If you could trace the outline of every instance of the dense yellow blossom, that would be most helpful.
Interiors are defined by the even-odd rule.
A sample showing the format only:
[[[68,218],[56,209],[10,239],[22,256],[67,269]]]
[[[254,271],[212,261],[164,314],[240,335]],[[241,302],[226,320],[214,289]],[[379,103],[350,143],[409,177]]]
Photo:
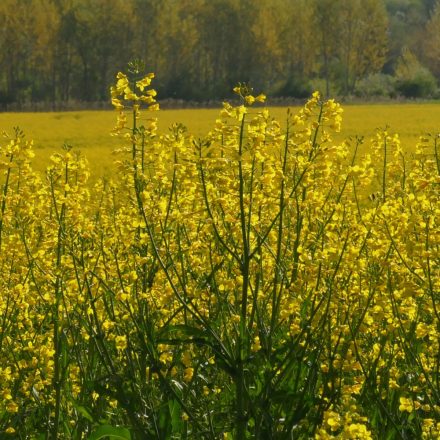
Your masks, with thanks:
[[[121,142],[113,178],[90,185],[87,160],[69,149],[53,156],[44,179],[31,169],[32,145],[19,130],[0,147],[1,182],[0,217],[1,322],[0,345],[0,432],[25,438],[50,431],[52,438],[74,438],[92,431],[100,420],[131,428],[133,438],[171,438],[171,429],[192,439],[209,431],[211,438],[269,438],[295,435],[300,439],[369,439],[404,435],[408,438],[438,439],[440,424],[438,377],[440,264],[440,169],[438,137],[423,137],[412,160],[404,154],[397,135],[381,130],[369,143],[368,154],[358,157],[359,138],[336,145],[331,134],[341,129],[342,109],[336,101],[324,101],[317,92],[296,115],[288,114],[287,125],[273,119],[268,109],[252,107],[266,99],[242,83],[233,90],[241,97],[238,106],[226,102],[211,130],[204,139],[196,139],[180,124],[173,125],[167,135],[158,134],[156,92],[150,88],[154,75],[118,75],[110,95],[118,116],[114,133]]]

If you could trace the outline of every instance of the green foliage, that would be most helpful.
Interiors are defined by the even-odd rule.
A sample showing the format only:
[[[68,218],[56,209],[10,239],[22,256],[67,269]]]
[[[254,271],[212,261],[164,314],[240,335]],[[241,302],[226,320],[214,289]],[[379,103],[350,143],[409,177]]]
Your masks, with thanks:
[[[311,93],[317,89],[313,89],[309,81],[305,80],[304,78],[300,78],[293,76],[287,80],[284,84],[277,92],[275,95],[284,96],[294,96],[298,98],[306,98],[311,95]]]
[[[132,438],[129,430],[125,428],[117,427],[113,427],[109,425],[101,425],[92,432],[87,438],[87,440],[99,440],[103,439],[114,440],[131,440]],[[167,437],[162,437],[165,438]]]
[[[397,81],[396,86],[396,90],[406,97],[414,98],[423,97],[429,97],[434,95],[437,90],[437,81],[429,70],[421,64],[417,58],[409,49],[405,48],[402,53],[398,61],[396,68],[396,75]]]
[[[423,67],[419,67],[421,68],[415,71],[411,77],[397,80],[396,86],[396,90],[401,94],[406,97],[413,98],[425,98],[434,97],[437,93],[438,88],[436,80],[429,70]]]
[[[395,86],[396,88],[396,81],[394,77],[390,75],[378,73],[376,74],[370,75],[362,79],[356,84],[355,95],[366,98],[383,97],[395,97],[396,93]]]
[[[435,6],[432,11],[429,21],[426,26],[426,36],[423,41],[422,48],[423,46],[423,54],[427,64],[431,71],[436,75],[437,79],[440,79],[440,1],[436,1]]]

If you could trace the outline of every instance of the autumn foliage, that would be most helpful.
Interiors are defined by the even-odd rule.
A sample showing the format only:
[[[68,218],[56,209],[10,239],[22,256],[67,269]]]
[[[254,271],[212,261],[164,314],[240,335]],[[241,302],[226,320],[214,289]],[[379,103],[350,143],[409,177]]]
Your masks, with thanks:
[[[232,86],[243,79],[268,92],[272,96],[306,98],[317,88],[328,96],[343,95],[395,97],[399,95],[425,97],[438,96],[439,62],[440,9],[438,0],[258,0],[44,0],[1,0],[0,5],[0,21],[3,30],[0,34],[0,108],[9,110],[66,108],[103,106],[107,102],[108,88],[118,70],[122,69],[131,58],[140,57],[147,60],[149,69],[157,73],[156,87],[161,97],[205,102],[229,97]],[[418,67],[408,78],[400,78],[398,65],[406,62],[404,55],[408,50],[412,53]],[[419,90],[407,86],[401,88],[400,82],[423,83],[427,76],[432,88]]]

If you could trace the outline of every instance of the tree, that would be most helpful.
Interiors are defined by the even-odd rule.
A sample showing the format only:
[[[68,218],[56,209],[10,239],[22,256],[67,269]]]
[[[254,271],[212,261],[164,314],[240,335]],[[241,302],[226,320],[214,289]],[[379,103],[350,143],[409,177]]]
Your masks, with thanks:
[[[318,66],[317,54],[319,45],[319,42],[314,24],[314,10],[313,3],[308,0],[294,0],[290,2],[282,2],[281,15],[284,19],[283,23],[279,31],[280,36],[281,46],[284,50],[282,56],[282,77],[285,82],[285,90],[293,92],[297,95],[308,95],[310,91],[308,88],[309,79],[312,74],[316,73]]]
[[[253,86],[273,94],[302,97],[310,93],[312,80],[323,81],[325,95],[338,91],[344,94],[353,93],[359,80],[377,72],[393,74],[403,47],[408,47],[420,62],[440,78],[440,0],[231,0],[0,0],[0,103],[44,101],[53,105],[70,101],[105,101],[108,97],[108,88],[115,73],[123,68],[131,58],[145,59],[147,71],[156,72],[159,96],[201,100],[227,97],[235,83],[249,81]]]
[[[340,44],[339,49],[340,53],[339,57],[342,67],[342,91],[344,95],[353,93],[357,81],[361,78],[373,73],[378,73],[383,66],[386,58],[387,46],[387,28],[388,22],[385,8],[381,0],[340,0],[340,5],[339,14]]]
[[[51,0],[33,0],[30,6],[33,19],[33,23],[34,47],[29,62],[30,68],[32,72],[30,76],[34,79],[32,86],[32,101],[47,100],[51,100],[53,107],[57,98],[57,80],[56,75],[57,53],[58,39],[60,31],[61,19],[55,3]]]
[[[2,24],[2,30],[0,34],[0,66],[5,73],[4,78],[4,101],[15,101],[20,103],[30,98],[31,95],[28,71],[34,46],[33,30],[32,21],[33,17],[27,5],[22,1],[5,0],[0,3],[0,21]]]
[[[385,68],[388,74],[393,71],[397,62],[404,48],[408,48],[415,54],[420,57],[422,53],[423,42],[425,37],[424,30],[436,0],[385,0],[385,4],[387,11],[389,22],[389,31],[388,54]]]
[[[397,90],[403,95],[407,97],[427,97],[432,95],[436,89],[436,83],[435,79],[429,70],[421,64],[415,55],[408,48],[404,48],[400,57],[397,62],[395,74],[397,81]]]
[[[205,60],[206,64],[205,81],[201,86],[205,86],[210,97],[223,97],[229,94],[233,86],[239,81],[249,81],[249,74],[253,47],[251,42],[253,11],[252,5],[246,0],[211,0],[205,4],[198,17],[200,28],[201,55]]]
[[[251,70],[252,72],[252,83],[258,87],[268,91],[272,89],[277,80],[282,75],[283,65],[285,54],[280,36],[280,29],[284,28],[281,5],[279,1],[263,0],[256,4],[256,15],[255,20],[252,26],[252,53],[253,53]]]
[[[426,35],[424,41],[424,55],[428,66],[433,73],[440,79],[440,1],[437,1],[430,19],[426,26]]]
[[[333,0],[314,0],[314,21],[313,26],[318,38],[318,52],[321,59],[321,72],[325,80],[326,88],[325,95],[329,97],[330,91],[331,66],[337,50],[339,37],[339,4]]]
[[[131,26],[133,20],[131,3],[123,0],[78,0],[77,6],[75,10],[76,29],[74,47],[80,61],[80,75],[77,82],[78,88],[75,93],[84,101],[103,100],[108,96],[108,88],[117,69],[125,65],[132,57],[131,47],[130,43],[134,32]]]
[[[203,93],[200,87],[200,79],[196,76],[201,61],[197,58],[200,53],[198,45],[200,29],[197,22],[196,15],[202,5],[200,0],[166,0],[160,2],[157,11],[157,17],[154,25],[154,36],[148,48],[147,62],[150,58],[154,59],[155,66],[154,70],[157,74],[159,84],[158,89],[160,96],[184,99],[201,98]]]

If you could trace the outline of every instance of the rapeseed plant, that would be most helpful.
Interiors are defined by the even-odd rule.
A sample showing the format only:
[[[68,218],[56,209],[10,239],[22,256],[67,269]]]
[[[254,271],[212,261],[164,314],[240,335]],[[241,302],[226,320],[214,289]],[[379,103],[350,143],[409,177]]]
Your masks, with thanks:
[[[437,137],[422,138],[412,159],[403,154],[398,136],[382,130],[369,142],[368,154],[359,155],[360,137],[336,144],[331,137],[341,129],[342,109],[335,101],[323,101],[317,92],[297,114],[288,113],[286,123],[275,120],[267,109],[252,106],[266,98],[242,83],[235,88],[239,105],[225,103],[208,136],[199,140],[176,123],[165,136],[158,133],[156,93],[151,87],[154,74],[143,74],[140,62],[134,62],[127,73],[119,73],[110,94],[118,116],[113,135],[120,139],[115,178],[88,185],[88,162],[68,148],[53,157],[44,180],[31,169],[32,145],[19,130],[0,149],[1,180],[0,255],[1,282],[0,371],[0,430],[5,437],[79,439],[107,434],[124,438],[349,439],[438,438],[440,429],[439,402],[440,168]]]

